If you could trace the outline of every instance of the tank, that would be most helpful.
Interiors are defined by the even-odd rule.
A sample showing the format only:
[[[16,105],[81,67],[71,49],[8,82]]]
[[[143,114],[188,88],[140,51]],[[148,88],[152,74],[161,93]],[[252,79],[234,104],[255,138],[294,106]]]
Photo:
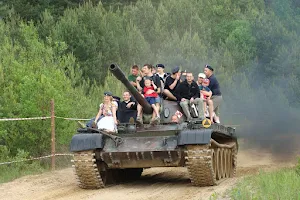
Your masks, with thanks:
[[[138,179],[142,174],[143,170],[152,167],[186,167],[191,181],[191,184],[195,186],[210,186],[217,185],[221,180],[234,177],[236,172],[238,146],[235,128],[225,126],[221,124],[214,124],[210,125],[206,120],[200,121],[195,118],[191,121],[186,121],[185,115],[181,117],[178,123],[171,122],[171,117],[177,112],[182,112],[181,107],[174,101],[170,101],[161,99],[161,106],[160,111],[161,119],[160,124],[153,125],[148,123],[152,112],[152,108],[139,92],[131,85],[117,64],[111,64],[109,68],[115,77],[124,84],[138,102],[143,107],[143,111],[144,124],[139,125],[134,122],[118,125],[118,133],[114,134],[109,134],[103,131],[92,128],[80,128],[72,138],[70,148],[74,155],[73,162],[74,171],[77,178],[79,187],[89,189],[103,188],[108,185],[115,184],[120,182]]]

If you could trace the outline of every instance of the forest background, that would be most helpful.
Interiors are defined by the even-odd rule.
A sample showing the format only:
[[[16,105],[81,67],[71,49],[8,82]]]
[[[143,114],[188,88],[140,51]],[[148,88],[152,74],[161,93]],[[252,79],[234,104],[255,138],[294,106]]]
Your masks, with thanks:
[[[221,107],[221,118],[224,124],[235,124],[240,137],[248,137],[256,145],[278,149],[269,139],[283,133],[296,133],[299,129],[296,123],[299,118],[300,78],[300,2],[295,0],[163,0],[126,0],[98,1],[70,0],[66,1],[46,0],[1,0],[0,5],[0,118],[50,116],[50,100],[54,98],[56,116],[68,117],[91,118],[95,116],[105,90],[109,90],[120,96],[124,88],[107,70],[110,63],[118,63],[127,74],[134,63],[140,66],[146,63],[164,63],[168,72],[175,66],[192,71],[196,77],[202,71],[205,64],[210,64],[214,69],[221,86],[224,100]],[[34,121],[0,122],[0,161],[11,160],[50,154],[50,120]],[[76,130],[76,122],[56,119],[56,143],[58,152],[68,152],[70,139]],[[20,164],[18,171],[25,167],[47,168],[47,162],[43,163],[29,163],[25,166]]]

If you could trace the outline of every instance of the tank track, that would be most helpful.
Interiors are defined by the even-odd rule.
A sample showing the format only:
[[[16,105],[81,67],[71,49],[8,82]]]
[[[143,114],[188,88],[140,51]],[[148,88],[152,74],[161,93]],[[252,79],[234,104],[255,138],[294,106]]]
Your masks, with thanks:
[[[79,183],[79,187],[86,189],[91,189],[104,188],[105,184],[102,179],[100,175],[100,172],[98,168],[96,163],[96,159],[94,158],[95,154],[93,151],[82,151],[80,152],[75,152],[74,155],[74,160],[71,161],[74,162],[73,168],[74,166],[75,170],[75,174],[77,178]]]
[[[187,160],[186,164],[192,185],[199,186],[208,186],[217,185],[221,180],[235,176],[236,171],[237,155],[236,157],[237,152],[235,143],[227,145],[217,143],[216,141],[212,140],[211,144],[201,145],[187,145],[186,157],[184,158]]]

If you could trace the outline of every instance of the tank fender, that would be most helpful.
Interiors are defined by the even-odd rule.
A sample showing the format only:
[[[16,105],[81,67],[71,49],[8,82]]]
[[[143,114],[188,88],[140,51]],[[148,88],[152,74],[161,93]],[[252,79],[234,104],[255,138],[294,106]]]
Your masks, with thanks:
[[[178,135],[178,143],[179,147],[181,145],[198,144],[206,144],[210,143],[211,135],[213,131],[212,129],[204,129],[198,130],[195,129],[191,130],[182,130]]]
[[[104,144],[103,143],[103,135],[101,134],[77,134],[72,137],[70,148],[70,151],[73,152],[79,151],[90,150],[99,148],[103,148]]]

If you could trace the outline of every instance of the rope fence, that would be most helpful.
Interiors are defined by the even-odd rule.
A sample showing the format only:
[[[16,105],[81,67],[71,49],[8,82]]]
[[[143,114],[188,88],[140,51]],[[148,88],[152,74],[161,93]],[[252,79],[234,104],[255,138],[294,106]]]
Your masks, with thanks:
[[[29,118],[4,118],[0,119],[0,121],[17,121],[32,120],[40,120],[49,119],[52,117],[31,117]]]
[[[2,165],[6,165],[16,163],[24,162],[28,161],[39,160],[52,157],[57,156],[73,156],[73,154],[63,153],[59,154],[53,154],[39,157],[26,159],[18,160],[14,161],[4,162],[0,163],[0,167]]]
[[[0,119],[0,121],[18,121],[33,120],[38,120],[51,119],[51,117],[31,117],[29,118],[4,118]],[[77,118],[70,118],[62,117],[54,116],[54,118],[67,120],[76,121],[86,120],[90,120],[91,119]]]

